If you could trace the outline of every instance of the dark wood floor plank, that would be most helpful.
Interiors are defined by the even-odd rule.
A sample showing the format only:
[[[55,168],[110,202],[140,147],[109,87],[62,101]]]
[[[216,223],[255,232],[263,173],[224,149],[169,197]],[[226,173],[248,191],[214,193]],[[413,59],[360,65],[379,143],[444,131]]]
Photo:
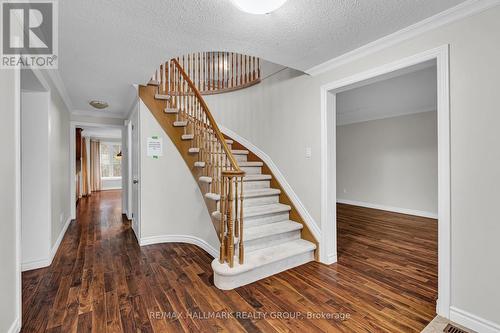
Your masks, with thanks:
[[[72,222],[50,267],[23,273],[23,332],[97,332],[101,333],[136,332],[403,332],[419,332],[434,317],[437,292],[437,221],[429,219],[346,205],[338,205],[338,263],[328,266],[312,262],[232,291],[221,291],[214,286],[210,255],[196,246],[176,243],[139,247],[129,222],[121,215],[121,197],[119,191],[102,191],[79,201],[77,220]],[[318,315],[315,319],[307,318],[308,314]]]
[[[93,325],[92,324],[92,313],[88,312],[84,313],[83,313],[78,316],[77,333],[91,333]]]
[[[106,292],[105,298],[106,304],[106,325],[108,333],[118,333],[122,331],[119,303],[117,292],[116,289],[112,291]]]

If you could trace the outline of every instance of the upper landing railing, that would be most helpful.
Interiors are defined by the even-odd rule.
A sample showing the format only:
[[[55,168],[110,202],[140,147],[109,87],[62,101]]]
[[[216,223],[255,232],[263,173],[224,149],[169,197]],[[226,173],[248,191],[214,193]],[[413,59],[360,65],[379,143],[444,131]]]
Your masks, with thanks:
[[[190,54],[168,61],[153,75],[152,80],[163,83],[162,90],[169,94],[177,85],[171,71],[171,61],[176,60],[183,69],[201,95],[207,95],[227,92],[245,88],[253,85],[259,83],[261,79],[260,60],[259,58],[231,52],[201,52]]]

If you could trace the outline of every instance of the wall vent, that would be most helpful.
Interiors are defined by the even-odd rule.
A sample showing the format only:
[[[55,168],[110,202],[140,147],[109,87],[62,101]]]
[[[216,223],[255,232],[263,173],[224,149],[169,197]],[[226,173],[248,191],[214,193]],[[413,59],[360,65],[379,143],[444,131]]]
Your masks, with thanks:
[[[443,332],[448,333],[471,333],[473,332],[467,331],[466,331],[451,324],[448,324],[443,331]]]

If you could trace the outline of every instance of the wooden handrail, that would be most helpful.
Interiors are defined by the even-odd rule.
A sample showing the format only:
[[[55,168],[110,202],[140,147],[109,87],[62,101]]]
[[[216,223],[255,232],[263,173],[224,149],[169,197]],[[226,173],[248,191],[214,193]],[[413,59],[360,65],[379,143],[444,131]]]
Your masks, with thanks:
[[[260,58],[231,52],[200,52],[183,55],[179,64],[191,80],[193,85],[201,95],[210,95],[224,93],[246,88],[261,82]],[[172,85],[172,81],[176,78],[170,76],[165,79],[169,83],[165,90],[168,92],[175,93],[175,81]],[[159,81],[158,71],[153,77],[153,80]],[[160,77],[164,70],[160,68]]]
[[[228,83],[229,77],[223,73],[220,77],[220,68],[222,56],[220,52],[216,55],[218,66],[217,84],[209,74],[209,80],[202,79],[201,58],[192,56],[182,57],[182,65],[178,58],[166,62],[159,67],[150,83],[158,87],[154,98],[165,101],[165,113],[173,109],[172,113],[177,115],[173,126],[183,127],[184,134],[182,139],[191,140],[190,154],[198,154],[194,167],[198,176],[203,176],[208,184],[206,190],[210,197],[218,202],[218,213],[214,217],[219,217],[220,262],[226,262],[233,268],[236,251],[241,265],[244,261],[243,226],[243,182],[245,173],[240,167],[211,113],[198,88],[206,85],[211,92],[216,87],[223,89],[228,88],[235,89]],[[215,61],[212,61],[211,73],[215,72]],[[209,53],[208,57],[213,59],[214,55]],[[210,67],[209,61],[208,65],[209,73]]]
[[[188,84],[191,89],[201,105],[206,115],[217,138],[221,143],[223,148],[235,171],[240,175],[244,173],[240,168],[234,156],[231,151],[227,145],[226,141],[220,130],[207,105],[200,93],[190,78],[186,73],[183,68],[176,59],[171,60],[177,68],[184,79]]]

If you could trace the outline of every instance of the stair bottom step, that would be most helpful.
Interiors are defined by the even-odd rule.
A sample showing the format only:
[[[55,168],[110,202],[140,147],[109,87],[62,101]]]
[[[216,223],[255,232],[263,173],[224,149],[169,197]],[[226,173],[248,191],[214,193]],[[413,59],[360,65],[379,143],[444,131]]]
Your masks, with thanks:
[[[244,241],[245,247],[245,252],[246,254],[266,248],[270,246],[277,245],[288,242],[300,239],[301,238],[301,234],[300,230],[291,230],[293,231],[288,231],[276,234],[270,235],[266,237]]]
[[[305,240],[300,239],[246,254],[245,264],[239,265],[235,257],[235,266],[231,269],[227,263],[220,264],[217,257],[212,263],[212,267],[214,271],[214,282],[216,287],[222,290],[230,290],[259,280],[306,263],[314,260],[314,253],[315,245]]]

